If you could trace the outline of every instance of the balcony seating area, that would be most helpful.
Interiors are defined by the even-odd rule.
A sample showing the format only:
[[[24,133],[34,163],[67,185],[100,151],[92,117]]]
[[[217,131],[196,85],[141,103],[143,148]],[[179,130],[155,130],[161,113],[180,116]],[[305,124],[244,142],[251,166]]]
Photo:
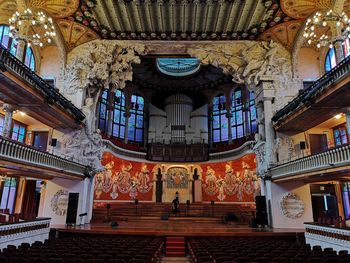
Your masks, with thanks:
[[[316,246],[312,248],[308,245],[298,242],[294,239],[283,237],[275,237],[253,237],[231,238],[193,238],[188,241],[189,254],[191,262],[196,263],[207,263],[211,262],[222,263],[268,263],[266,262],[276,263],[346,263],[350,262],[350,256],[347,251],[342,251],[338,253],[330,248],[322,250],[320,246]]]
[[[94,207],[93,212],[93,222],[102,222],[109,218],[109,220],[129,220],[136,217],[160,218],[163,216],[172,216],[171,211],[171,203],[138,203],[137,208],[134,203],[120,202],[122,203],[116,203],[110,204],[110,208],[108,212],[106,204]],[[224,204],[214,204],[214,207],[209,203],[192,203],[188,206],[185,204],[180,204],[180,211],[177,215],[177,217],[190,217],[197,218],[201,217],[208,218],[213,218],[222,221],[230,214],[234,213],[237,217],[239,222],[248,224],[252,218],[255,210],[255,205]]]
[[[30,214],[26,213],[10,213],[9,209],[0,209],[0,224],[5,223],[17,223],[23,220],[34,220],[36,217],[35,213]]]
[[[153,237],[114,237],[94,236],[92,237],[70,237],[58,239],[46,240],[44,243],[40,242],[36,242],[31,245],[27,243],[22,244],[16,248],[16,246],[9,246],[3,249],[0,255],[0,262],[3,263],[59,263],[81,263],[85,262],[98,263],[112,263],[135,262],[133,263],[157,262],[161,255],[162,248],[164,243],[162,239]]]

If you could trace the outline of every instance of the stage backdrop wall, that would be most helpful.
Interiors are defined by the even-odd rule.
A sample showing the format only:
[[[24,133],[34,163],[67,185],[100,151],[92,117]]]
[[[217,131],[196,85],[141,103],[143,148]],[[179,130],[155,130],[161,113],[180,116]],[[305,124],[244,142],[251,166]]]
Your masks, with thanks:
[[[95,176],[95,186],[94,195],[95,205],[111,202],[120,201],[130,201],[137,199],[140,201],[155,201],[155,181],[159,170],[162,174],[163,186],[163,202],[171,202],[177,190],[180,194],[180,201],[191,200],[193,176],[195,169],[201,181],[202,201],[231,202],[245,203],[250,202],[254,202],[254,196],[260,193],[260,189],[256,174],[256,163],[255,154],[249,154],[235,160],[222,162],[210,163],[162,163],[140,162],[125,160],[118,157],[109,152],[105,152],[102,160],[105,170]]]

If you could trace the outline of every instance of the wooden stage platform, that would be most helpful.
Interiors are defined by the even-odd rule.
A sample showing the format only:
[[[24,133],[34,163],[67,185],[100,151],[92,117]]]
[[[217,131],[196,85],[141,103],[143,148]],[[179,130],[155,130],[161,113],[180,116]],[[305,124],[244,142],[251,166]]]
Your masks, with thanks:
[[[171,220],[149,219],[144,219],[140,218],[139,220],[125,221],[118,222],[118,226],[114,228],[111,227],[110,223],[93,223],[80,226],[52,225],[51,228],[57,231],[58,235],[67,233],[94,234],[139,235],[166,236],[182,236],[186,237],[195,236],[253,236],[303,236],[304,229],[292,229],[252,228],[247,225],[230,223],[228,225],[209,218],[207,220],[203,219],[200,220],[191,218],[172,218]]]

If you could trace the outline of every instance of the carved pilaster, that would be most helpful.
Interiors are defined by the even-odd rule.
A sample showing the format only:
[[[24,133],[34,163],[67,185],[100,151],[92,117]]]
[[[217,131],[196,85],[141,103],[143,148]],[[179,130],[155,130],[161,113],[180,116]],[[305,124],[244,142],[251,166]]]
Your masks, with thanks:
[[[15,111],[15,107],[13,105],[9,104],[3,104],[3,106],[2,108],[5,113],[4,124],[2,136],[6,138],[10,138],[11,137],[11,133],[13,120],[13,112]]]

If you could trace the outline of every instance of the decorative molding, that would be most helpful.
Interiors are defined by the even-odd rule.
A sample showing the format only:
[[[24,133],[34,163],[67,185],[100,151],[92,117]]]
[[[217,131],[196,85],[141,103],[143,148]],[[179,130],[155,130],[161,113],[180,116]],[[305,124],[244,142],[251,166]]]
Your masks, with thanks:
[[[65,216],[67,212],[68,200],[68,191],[66,190],[60,189],[62,190],[58,190],[51,200],[51,206],[52,210],[56,215],[61,216]]]
[[[303,202],[299,197],[299,196],[294,193],[290,192],[290,193],[285,194],[282,198],[280,202],[280,207],[282,214],[288,218],[295,219],[300,218],[303,214],[305,210],[305,206]]]

